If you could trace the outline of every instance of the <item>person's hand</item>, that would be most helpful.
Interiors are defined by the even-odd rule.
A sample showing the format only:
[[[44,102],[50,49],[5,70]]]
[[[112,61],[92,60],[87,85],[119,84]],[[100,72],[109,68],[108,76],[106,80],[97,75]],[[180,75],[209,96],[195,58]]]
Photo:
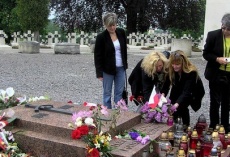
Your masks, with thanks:
[[[228,63],[225,57],[217,57],[216,61],[220,64],[225,65]]]
[[[180,104],[176,103],[169,109],[173,112],[177,111],[177,109],[179,105]]]
[[[97,78],[101,81],[103,81],[103,77],[101,77]]]

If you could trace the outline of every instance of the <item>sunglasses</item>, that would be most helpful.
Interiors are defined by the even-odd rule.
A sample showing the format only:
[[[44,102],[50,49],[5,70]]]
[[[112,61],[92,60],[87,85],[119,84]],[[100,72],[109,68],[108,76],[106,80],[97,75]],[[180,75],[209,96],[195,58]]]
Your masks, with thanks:
[[[223,30],[230,31],[230,28],[223,26],[220,28]]]
[[[175,57],[178,57],[182,55],[178,52],[174,51],[175,52],[171,52],[171,55]]]

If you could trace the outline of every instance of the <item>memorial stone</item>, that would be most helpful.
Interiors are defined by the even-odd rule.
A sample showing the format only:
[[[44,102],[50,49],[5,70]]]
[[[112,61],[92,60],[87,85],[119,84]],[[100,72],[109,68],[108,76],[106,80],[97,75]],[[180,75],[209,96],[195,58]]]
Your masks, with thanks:
[[[171,47],[171,51],[181,50],[185,52],[185,54],[189,57],[191,56],[192,48],[192,40],[190,39],[172,39]]]
[[[40,53],[40,43],[36,41],[23,41],[19,42],[19,53],[23,53],[30,54]]]
[[[51,46],[53,42],[53,35],[50,31],[46,37],[48,40],[48,41],[47,45]]]
[[[0,45],[5,45],[5,38],[6,36],[3,30],[0,30]]]
[[[71,33],[71,39],[70,43],[76,44],[76,33]]]
[[[80,45],[84,45],[84,40],[85,34],[84,36],[84,31],[81,31],[80,38]]]
[[[59,34],[58,35],[58,31],[55,31],[54,36],[54,43],[58,43],[59,42],[59,38],[62,36]]]
[[[57,54],[80,54],[80,48],[79,44],[73,43],[56,43],[54,46],[54,53]]]

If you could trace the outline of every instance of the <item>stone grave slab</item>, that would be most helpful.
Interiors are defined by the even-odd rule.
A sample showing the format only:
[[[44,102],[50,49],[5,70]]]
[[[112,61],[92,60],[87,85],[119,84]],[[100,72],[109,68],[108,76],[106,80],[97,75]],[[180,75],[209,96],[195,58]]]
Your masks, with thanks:
[[[83,157],[85,153],[86,149],[85,150],[86,145],[83,141],[79,140],[73,140],[71,137],[71,133],[72,129],[67,127],[71,120],[71,115],[62,114],[58,113],[41,110],[39,112],[35,112],[33,108],[27,108],[23,106],[18,106],[13,108],[15,115],[17,119],[14,123],[13,131],[16,140],[20,147],[26,152],[31,152],[35,156],[51,157],[55,156],[64,157],[68,156],[69,157]],[[122,112],[119,116],[117,120],[117,128],[115,132],[111,132],[112,136],[116,135],[121,130],[127,130],[135,126],[141,122],[141,118],[140,114],[133,112]],[[35,102],[31,105],[45,105],[49,104],[56,108],[61,108],[69,112],[77,112],[81,110],[87,110],[87,107],[59,102],[51,101],[38,101],[40,102]],[[109,122],[103,126],[102,125],[102,130],[106,133],[109,129]],[[109,112],[113,112],[110,109]],[[116,154],[113,156],[116,157]]]
[[[116,139],[111,142],[111,145],[115,148],[112,152],[113,155],[117,157],[141,157],[143,153],[144,152],[149,150],[151,142],[148,143],[144,145],[136,141],[127,139]],[[155,123],[141,123],[131,128],[137,130],[138,130],[146,134],[147,135],[149,135],[152,140],[157,140],[157,139],[161,134],[163,131],[167,131],[173,128],[165,124]],[[152,143],[154,148],[153,152],[148,154],[150,156],[156,155],[157,151],[156,143]]]

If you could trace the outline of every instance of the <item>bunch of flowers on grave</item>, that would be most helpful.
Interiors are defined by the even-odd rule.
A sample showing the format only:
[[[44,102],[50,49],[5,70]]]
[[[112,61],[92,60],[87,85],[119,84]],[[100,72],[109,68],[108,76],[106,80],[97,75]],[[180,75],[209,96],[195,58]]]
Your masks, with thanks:
[[[6,126],[10,123],[16,119],[11,117],[13,116],[13,115],[11,111],[8,111],[5,115],[5,111],[0,117],[0,156],[7,157],[28,157],[31,155],[23,152],[18,146],[11,131],[9,131],[5,130],[5,126]]]
[[[80,111],[76,113],[73,113],[72,119],[73,123],[69,123],[69,127],[73,128],[72,135],[71,133],[72,139],[83,139],[84,143],[85,141],[87,145],[86,147],[86,151],[87,157],[96,157],[103,156],[107,157],[111,156],[110,151],[111,153],[112,148],[110,144],[111,139],[111,135],[107,132],[104,132],[104,130],[102,130],[102,126],[106,123],[110,123],[109,129],[115,129],[116,127],[116,121],[120,114],[123,110],[127,110],[126,104],[125,104],[124,100],[120,100],[115,107],[117,108],[109,112],[106,106],[99,104],[90,103],[86,102],[82,104],[85,106],[85,110]]]
[[[173,112],[177,111],[176,110],[176,107],[171,105],[171,101],[162,94],[156,92],[155,88],[154,88],[151,94],[149,101],[144,104],[141,108],[140,110],[142,117],[146,123],[153,122],[166,123],[169,118],[169,116],[172,116]]]
[[[29,102],[32,102],[40,100],[48,100],[49,98],[44,96],[36,97],[32,97],[27,100],[26,96],[16,96],[14,89],[12,87],[8,87],[6,90],[0,89],[0,110],[16,106],[25,104]]]
[[[12,107],[23,104],[27,103],[26,102],[26,98],[24,97],[19,97],[15,96],[15,92],[13,88],[11,87],[7,88],[6,90],[0,89],[0,110]]]
[[[129,131],[125,131],[116,136],[115,137],[115,138],[122,139],[131,139],[136,141],[139,142],[144,145],[150,141],[152,141],[150,138],[150,136],[145,134],[145,133],[142,132],[138,130],[133,129]]]

